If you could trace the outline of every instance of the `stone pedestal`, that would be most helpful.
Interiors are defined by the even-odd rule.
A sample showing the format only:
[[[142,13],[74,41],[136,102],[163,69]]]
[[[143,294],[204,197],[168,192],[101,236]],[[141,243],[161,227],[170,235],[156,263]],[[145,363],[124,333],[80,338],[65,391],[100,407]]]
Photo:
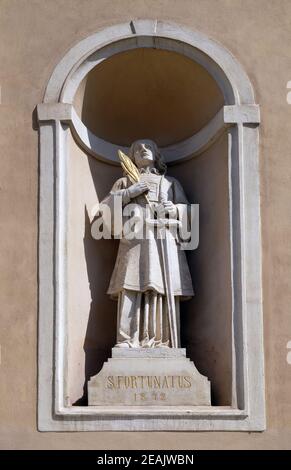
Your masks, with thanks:
[[[88,384],[88,406],[107,405],[127,405],[140,406],[155,405],[159,406],[163,405],[170,406],[180,405],[207,406],[211,405],[209,380],[198,372],[193,362],[186,358],[186,349],[161,348],[153,349],[130,349],[112,348],[112,357],[104,364],[102,369],[96,376],[92,377]]]

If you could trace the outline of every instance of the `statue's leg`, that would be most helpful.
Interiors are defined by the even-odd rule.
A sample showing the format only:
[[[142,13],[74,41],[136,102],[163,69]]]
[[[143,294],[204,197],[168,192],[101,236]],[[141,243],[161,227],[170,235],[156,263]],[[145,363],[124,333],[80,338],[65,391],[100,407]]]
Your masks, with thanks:
[[[171,336],[169,320],[169,315],[166,297],[158,293],[157,304],[157,310],[156,333],[156,347],[162,347],[171,346]],[[177,347],[181,347],[180,344],[180,300],[177,295],[175,298],[175,318],[177,329],[178,343]]]
[[[150,294],[147,290],[147,292],[143,293],[142,300],[141,308],[142,312],[141,317],[140,340],[142,348],[143,347],[149,347],[149,328],[150,306]]]
[[[162,331],[161,346],[165,346],[170,347],[171,345],[171,337],[169,319],[169,315],[168,311],[167,300],[165,295],[160,295],[161,299],[161,315]]]
[[[127,290],[123,290],[119,295],[118,304],[117,327],[117,342],[116,347],[139,347],[140,320],[141,312],[141,298],[142,294],[139,292]]]
[[[143,298],[141,310],[141,316],[142,320],[141,325],[140,339],[142,347],[154,347],[160,340],[159,330],[157,327],[157,300],[158,294],[154,291],[148,291],[144,293]]]
[[[149,339],[151,346],[156,345],[157,341],[160,339],[157,327],[157,300],[158,296],[157,292],[153,291],[151,293],[150,307],[149,328]]]
[[[156,322],[156,334],[157,346],[158,346],[162,343],[163,333],[163,296],[160,294],[158,294],[157,299],[157,303]]]
[[[164,319],[164,315],[168,313],[164,309],[163,300],[163,296],[154,291],[147,291],[144,295],[141,310],[141,316],[142,320],[141,325],[141,346],[147,348],[166,346],[169,346],[169,329],[167,323],[167,318]]]

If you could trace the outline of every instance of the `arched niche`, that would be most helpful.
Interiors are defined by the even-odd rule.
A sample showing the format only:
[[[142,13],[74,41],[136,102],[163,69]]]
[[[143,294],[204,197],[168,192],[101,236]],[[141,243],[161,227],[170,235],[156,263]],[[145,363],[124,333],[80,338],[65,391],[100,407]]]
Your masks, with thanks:
[[[43,103],[38,106],[40,141],[40,269],[39,408],[39,425],[41,429],[141,429],[177,429],[181,428],[180,420],[183,415],[183,429],[218,429],[259,430],[264,428],[264,404],[260,256],[259,188],[258,183],[258,137],[259,109],[255,103],[252,87],[244,71],[228,51],[202,35],[162,22],[138,21],[109,28],[81,41],[60,62],[53,73],[47,87]],[[143,131],[142,137],[151,137],[158,141],[169,166],[169,173],[175,175],[184,185],[190,201],[200,204],[200,246],[189,258],[196,294],[194,299],[183,306],[183,342],[199,370],[211,380],[213,406],[207,409],[176,410],[172,408],[137,410],[100,409],[86,406],[86,379],[97,372],[107,358],[115,338],[114,322],[116,305],[107,298],[106,290],[116,253],[116,242],[105,240],[98,242],[92,240],[90,232],[91,208],[103,197],[120,174],[116,150],[121,147],[126,151],[129,143]]]
[[[95,135],[118,146],[128,146],[142,135],[149,135],[161,148],[176,144],[190,138],[194,135],[211,121],[224,104],[224,97],[217,83],[204,67],[184,55],[170,50],[146,47],[142,47],[115,54],[93,68],[83,79],[76,92],[73,103],[78,116],[86,127]]]

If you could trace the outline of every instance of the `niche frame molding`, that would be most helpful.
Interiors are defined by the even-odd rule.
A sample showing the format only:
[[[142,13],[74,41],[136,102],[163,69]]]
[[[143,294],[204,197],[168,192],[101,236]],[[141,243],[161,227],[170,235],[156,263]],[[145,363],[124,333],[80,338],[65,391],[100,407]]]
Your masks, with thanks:
[[[44,431],[263,431],[265,427],[265,404],[261,256],[259,169],[259,107],[255,102],[252,86],[244,70],[231,53],[219,44],[200,33],[169,22],[153,20],[135,20],[128,23],[114,25],[98,32],[81,41],[68,51],[55,68],[48,83],[43,100],[37,107],[39,131],[40,166],[39,219],[39,292],[38,365],[38,430]],[[229,181],[231,264],[232,280],[233,382],[232,389],[233,401],[231,407],[106,407],[91,407],[69,406],[65,395],[66,363],[66,196],[68,147],[67,138],[70,132],[79,145],[88,153],[111,164],[116,164],[116,146],[93,135],[78,118],[73,106],[73,98],[80,83],[94,66],[116,53],[142,47],[160,48],[183,54],[205,67],[219,85],[225,100],[225,105],[201,131],[181,143],[164,148],[163,152],[169,164],[198,155],[214,142],[223,131],[228,132],[229,154]]]

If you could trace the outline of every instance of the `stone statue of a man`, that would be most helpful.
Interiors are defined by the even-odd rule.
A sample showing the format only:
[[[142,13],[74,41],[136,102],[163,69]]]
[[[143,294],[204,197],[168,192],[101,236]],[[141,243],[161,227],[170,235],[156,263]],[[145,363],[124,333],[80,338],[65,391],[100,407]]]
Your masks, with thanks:
[[[180,347],[180,312],[179,307],[180,301],[188,299],[194,295],[191,278],[185,254],[179,245],[178,237],[169,235],[167,239],[167,251],[163,250],[163,241],[155,232],[155,236],[129,239],[125,237],[121,238],[115,266],[109,286],[108,293],[111,297],[118,300],[117,335],[117,342],[116,347],[125,348],[139,348]],[[151,208],[155,208],[158,220],[159,212],[166,214],[166,218],[179,220],[180,214],[190,207],[182,187],[176,179],[165,175],[166,168],[156,144],[149,140],[140,140],[133,143],[130,149],[129,157],[135,164],[140,174],[140,181],[133,184],[127,176],[118,179],[109,194],[101,203],[108,205],[113,211],[115,195],[121,197],[123,209],[126,205],[134,203],[142,210],[146,210],[146,206],[149,201]],[[167,274],[171,274],[171,286],[166,282]],[[177,332],[177,340],[173,340],[173,329]],[[172,304],[168,303],[171,295]]]

